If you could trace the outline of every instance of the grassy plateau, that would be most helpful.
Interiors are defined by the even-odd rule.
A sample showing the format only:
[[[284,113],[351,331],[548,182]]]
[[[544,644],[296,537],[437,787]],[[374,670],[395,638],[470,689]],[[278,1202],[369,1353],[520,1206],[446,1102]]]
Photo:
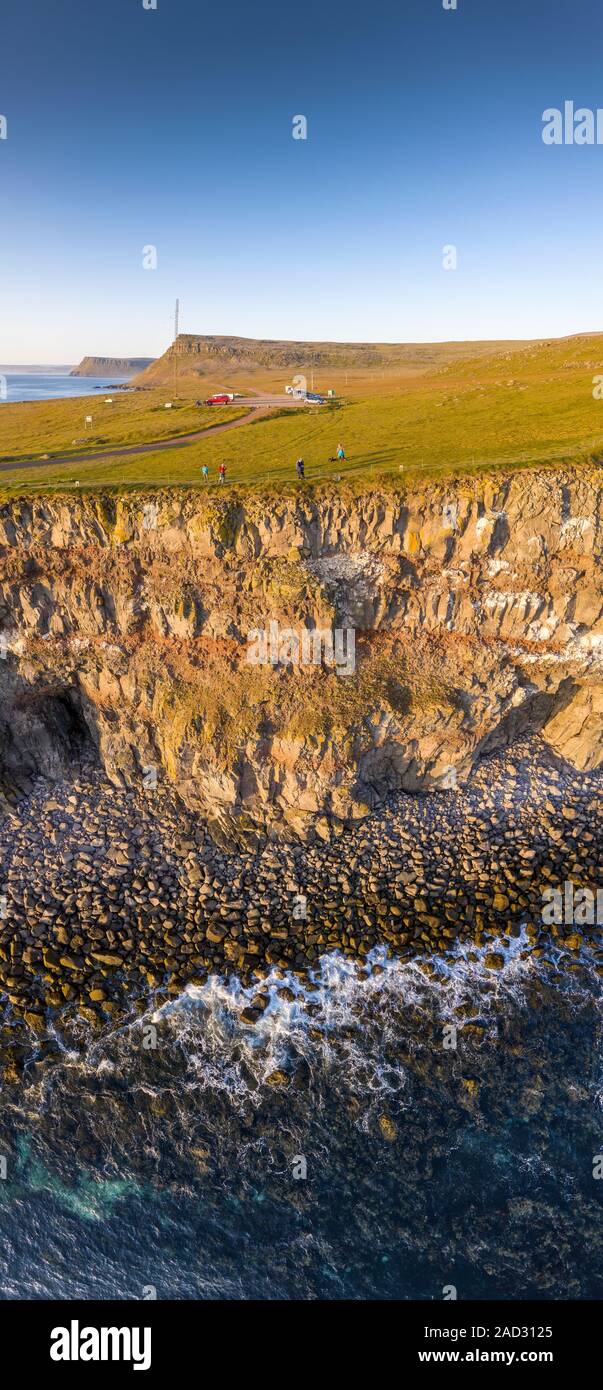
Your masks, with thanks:
[[[468,353],[409,374],[408,370],[367,373],[345,386],[342,371],[315,378],[315,390],[335,386],[339,396],[333,404],[269,415],[175,449],[108,459],[26,465],[46,453],[94,452],[106,447],[144,443],[222,423],[248,413],[244,407],[196,408],[193,400],[206,396],[208,384],[182,383],[179,396],[155,385],[136,393],[114,393],[113,405],[105,405],[105,397],[0,405],[0,463],[23,461],[0,475],[0,490],[6,495],[72,488],[185,485],[214,488],[220,461],[227,465],[227,485],[258,486],[296,484],[295,459],[304,456],[307,485],[341,478],[358,485],[462,474],[598,460],[603,450],[603,400],[597,399],[595,377],[603,373],[603,335],[593,334],[513,346],[491,344],[491,352]],[[282,391],[289,375],[284,370],[263,372],[261,384],[254,378],[253,390]],[[331,462],[341,441],[348,457],[342,465]],[[200,468],[206,462],[210,471],[209,484],[202,482]],[[86,413],[93,415],[93,427],[86,433],[83,426]],[[163,407],[172,398],[172,410]]]
[[[35,460],[46,454],[94,453],[104,449],[157,441],[224,423],[249,412],[244,408],[196,407],[195,400],[204,398],[202,392],[175,397],[165,387],[141,392],[99,392],[89,396],[64,399],[9,403],[0,406],[0,462]],[[86,427],[85,419],[90,414],[93,425]]]

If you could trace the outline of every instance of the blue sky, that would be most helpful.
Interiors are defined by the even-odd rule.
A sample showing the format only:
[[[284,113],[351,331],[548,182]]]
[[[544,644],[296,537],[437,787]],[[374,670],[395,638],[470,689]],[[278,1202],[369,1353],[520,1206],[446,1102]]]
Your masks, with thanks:
[[[310,0],[302,5],[273,0],[209,7],[196,0],[159,0],[156,12],[134,0],[3,0],[0,51],[0,112],[8,122],[8,138],[0,141],[0,362],[74,362],[85,354],[157,354],[171,342],[174,299],[181,297],[181,330],[305,339],[411,341],[556,335],[603,328],[603,146],[544,146],[541,137],[543,110],[573,99],[577,106],[603,107],[603,13],[599,0],[485,0],[458,0],[457,11],[445,11],[440,0],[378,0],[358,7],[350,0]],[[292,139],[292,117],[302,113],[308,120],[308,140]],[[442,247],[457,246],[458,270],[442,270]],[[143,246],[157,246],[158,268],[143,270]]]

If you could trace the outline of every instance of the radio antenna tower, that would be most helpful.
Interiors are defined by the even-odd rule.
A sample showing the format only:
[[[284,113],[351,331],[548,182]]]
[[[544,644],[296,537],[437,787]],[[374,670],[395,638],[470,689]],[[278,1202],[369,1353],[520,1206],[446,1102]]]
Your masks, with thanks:
[[[174,360],[174,391],[177,392],[178,376],[178,358],[177,341],[179,333],[179,298],[176,298],[174,322],[175,336],[174,347],[175,345]]]

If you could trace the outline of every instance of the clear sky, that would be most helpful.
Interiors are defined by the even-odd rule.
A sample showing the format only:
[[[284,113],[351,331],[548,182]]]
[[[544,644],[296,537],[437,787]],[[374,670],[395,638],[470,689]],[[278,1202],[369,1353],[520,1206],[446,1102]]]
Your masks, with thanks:
[[[444,10],[441,0],[305,0],[231,0],[221,7],[196,0],[158,0],[157,11],[143,9],[143,0],[2,0],[0,31],[0,113],[6,117],[8,138],[0,141],[0,362],[75,362],[83,355],[159,355],[173,338],[173,300],[181,298],[181,330],[306,339],[411,341],[556,335],[603,328],[603,145],[546,147],[541,140],[543,110],[573,99],[577,106],[603,107],[603,8],[596,0],[458,0],[458,10]],[[458,269],[442,270],[442,247],[456,245]],[[292,139],[292,117],[307,117],[307,140]],[[157,247],[157,270],[143,270],[143,246]]]

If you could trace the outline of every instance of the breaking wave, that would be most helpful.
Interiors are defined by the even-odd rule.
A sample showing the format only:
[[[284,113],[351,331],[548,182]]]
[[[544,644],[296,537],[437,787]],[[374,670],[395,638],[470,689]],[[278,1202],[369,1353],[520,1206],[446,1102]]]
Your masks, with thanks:
[[[378,949],[363,968],[336,954],[325,956],[309,981],[276,969],[252,990],[215,977],[93,1040],[84,1032],[52,1059],[36,1062],[0,1120],[1,1151],[7,1158],[7,1181],[0,1183],[0,1287],[3,1297],[305,1298],[441,1298],[444,1286],[455,1284],[459,1298],[593,1298],[602,1296],[601,1195],[592,1165],[601,1145],[601,981],[591,955],[529,954],[522,935],[508,946],[460,947],[446,959],[394,960]]]

